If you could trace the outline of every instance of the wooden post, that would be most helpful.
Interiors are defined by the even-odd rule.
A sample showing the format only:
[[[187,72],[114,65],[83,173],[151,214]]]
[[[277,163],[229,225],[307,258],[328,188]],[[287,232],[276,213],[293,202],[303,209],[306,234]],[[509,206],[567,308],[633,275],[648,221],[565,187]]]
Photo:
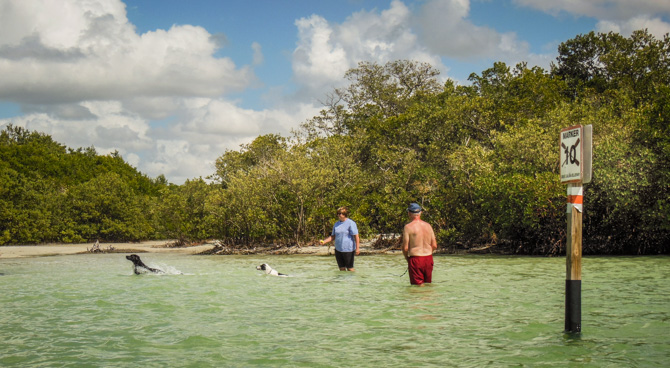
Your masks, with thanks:
[[[574,333],[581,333],[581,282],[582,236],[583,185],[592,181],[592,146],[593,134],[592,125],[583,126],[577,125],[561,130],[559,142],[560,158],[560,172],[561,182],[568,184],[567,191],[567,205],[566,278],[565,321],[565,332]]]
[[[582,220],[583,188],[580,182],[579,184],[569,184],[567,190],[568,197],[567,210],[567,231],[566,254],[566,288],[565,311],[565,331],[572,333],[581,333],[581,271],[582,249]]]

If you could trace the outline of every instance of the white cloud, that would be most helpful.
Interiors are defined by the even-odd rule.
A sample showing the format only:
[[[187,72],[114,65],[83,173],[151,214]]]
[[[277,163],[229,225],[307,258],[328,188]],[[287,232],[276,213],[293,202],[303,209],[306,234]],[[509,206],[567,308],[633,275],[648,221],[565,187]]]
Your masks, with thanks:
[[[444,63],[443,59],[455,59],[463,61],[487,59],[494,61],[501,60],[513,65],[522,61],[547,68],[556,53],[540,54],[531,53],[529,43],[520,40],[515,32],[501,33],[492,28],[474,25],[469,19],[470,0],[431,0],[421,3],[421,7],[414,12],[401,1],[393,0],[387,10],[361,11],[353,14],[340,24],[329,22],[324,18],[317,15],[297,20],[298,33],[298,44],[293,54],[293,69],[295,82],[303,88],[302,96],[322,96],[346,82],[343,78],[346,71],[356,66],[361,61],[370,61],[382,64],[393,60],[410,59],[428,63],[443,73],[442,78],[449,69]]]
[[[530,66],[536,65],[547,69],[556,54],[555,45],[542,54],[531,52],[529,43],[519,38],[515,32],[502,33],[492,28],[476,25],[470,19],[470,0],[427,0],[416,16],[415,21],[420,32],[421,39],[432,52],[443,57],[468,61],[487,59],[491,61],[505,61],[509,66],[524,61]],[[598,19],[596,30],[602,32],[615,31],[627,36],[634,30],[645,28],[658,37],[670,31],[670,23],[664,21],[660,14],[668,16],[670,12],[670,2],[666,0],[642,0],[638,1],[620,0],[558,0],[554,1],[536,0],[512,0],[519,6],[528,7],[558,16],[563,12],[577,16],[586,16]]]
[[[302,87],[304,95],[321,97],[344,82],[343,77],[347,70],[357,66],[359,61],[370,61],[382,64],[399,59],[410,59],[429,63],[439,70],[446,70],[436,53],[430,53],[420,41],[411,26],[413,18],[412,14],[405,4],[397,0],[393,0],[389,9],[381,11],[361,11],[353,14],[340,24],[332,23],[317,15],[297,20],[295,24],[298,28],[298,44],[293,53],[293,70],[296,83]]]
[[[670,24],[667,20],[670,15],[670,0],[584,0],[580,1],[570,0],[555,0],[551,1],[539,0],[513,0],[519,5],[540,10],[547,13],[556,15],[563,12],[577,16],[595,17],[598,21],[596,32],[606,32],[613,31],[628,37],[635,30],[648,29],[651,34],[658,38],[670,32]]]
[[[241,144],[249,143],[259,135],[273,133],[289,136],[291,128],[318,112],[316,108],[310,105],[301,105],[293,111],[286,109],[273,109],[257,111],[241,108],[230,102],[222,99],[208,99],[198,98],[184,101],[181,121],[168,128],[168,134],[161,134],[171,139],[156,139],[156,146],[146,158],[145,168],[153,176],[163,173],[169,178],[182,182],[186,179],[214,174],[214,161],[227,150],[238,150]],[[150,133],[158,135],[158,131]]]
[[[318,113],[318,108],[308,104],[294,104],[293,108],[282,107],[275,109],[253,110],[241,108],[233,103],[223,99],[208,99],[201,98],[185,100],[182,121],[173,127],[173,135],[198,135],[198,142],[205,142],[213,144],[220,141],[220,137],[224,136],[229,137],[236,141],[241,138],[249,141],[259,135],[271,133],[281,134],[285,136],[289,135],[291,129],[304,120]]]
[[[76,105],[67,105],[66,109],[75,110],[79,107],[83,111],[87,111],[88,117],[79,119],[70,119],[61,115],[59,106],[55,108],[56,113],[44,112],[30,113],[19,117],[0,120],[0,128],[10,124],[28,129],[32,131],[39,131],[50,135],[54,140],[66,144],[72,148],[95,146],[99,153],[108,153],[117,149],[122,153],[148,149],[152,143],[147,134],[149,130],[149,124],[145,120],[122,109],[119,101],[99,101],[97,102],[86,102]]]
[[[469,0],[431,0],[426,2],[418,15],[418,22],[422,30],[422,37],[431,50],[441,55],[457,58],[487,57],[492,55],[497,51],[503,37],[492,28],[477,26],[468,21],[469,11]]]
[[[670,15],[670,2],[663,0],[581,0],[555,0],[551,1],[541,0],[514,0],[514,2],[522,6],[534,8],[549,13],[565,12],[573,15],[593,17],[599,19],[609,19],[626,20],[641,15],[661,14]]]
[[[299,44],[293,55],[293,72],[299,84],[316,89],[341,78],[349,68],[351,60],[347,58],[347,53],[334,35],[334,31],[325,19],[314,14],[309,18],[296,21],[299,32]]]
[[[178,105],[172,107],[178,122],[164,125],[153,123],[130,111],[120,101],[109,101],[83,102],[77,105],[67,105],[69,109],[81,108],[90,115],[87,119],[71,120],[49,111],[29,113],[20,117],[0,120],[0,130],[9,124],[48,134],[55,140],[73,148],[94,146],[99,154],[107,154],[116,150],[131,164],[152,178],[164,174],[171,182],[182,183],[188,179],[208,176],[214,173],[214,161],[227,150],[238,150],[241,144],[249,143],[260,134],[276,133],[287,136],[297,124],[318,113],[318,108],[307,104],[297,104],[291,109],[271,109],[256,111],[241,108],[221,98],[191,98],[178,100]]]
[[[670,33],[670,23],[663,21],[660,17],[651,18],[644,16],[638,16],[624,21],[618,22],[606,20],[600,21],[596,26],[596,31],[604,33],[611,32],[615,32],[625,36],[630,36],[634,30],[647,29],[649,33],[659,38],[665,34]]]
[[[503,61],[511,65],[524,61],[531,65],[537,65],[547,68],[553,54],[534,54],[530,52],[530,45],[525,41],[519,39],[517,34],[513,32],[501,33],[490,27],[475,25],[470,19],[470,0],[429,0],[423,6],[416,16],[416,22],[421,32],[421,41],[425,42],[430,51],[447,58],[465,61],[487,59],[493,61]]]
[[[125,5],[119,1],[70,1],[23,0],[4,2],[0,17],[0,98],[20,103],[69,103],[87,100],[106,100],[140,96],[149,97],[184,96],[214,96],[244,88],[254,79],[253,75],[248,68],[238,69],[229,58],[216,58],[217,42],[204,28],[190,25],[174,26],[168,30],[157,30],[139,35],[126,18]]]
[[[171,182],[180,183],[190,178],[213,174],[215,159],[228,149],[238,149],[240,144],[249,142],[259,134],[278,132],[288,135],[291,129],[317,111],[313,108],[296,109],[292,112],[277,110],[255,111],[241,108],[222,97],[229,91],[241,90],[256,82],[250,67],[237,68],[230,58],[214,57],[225,35],[211,35],[203,27],[184,25],[138,34],[126,16],[125,5],[119,0],[100,1],[78,0],[55,1],[41,0],[0,1],[0,99],[21,104],[25,115],[0,121],[0,128],[12,124],[51,135],[53,139],[73,148],[94,146],[100,155],[117,150],[130,163],[149,176],[165,175]],[[263,63],[261,45],[255,42],[252,46],[254,65]]]
[[[253,56],[253,65],[260,65],[264,62],[264,58],[261,45],[257,42],[253,42],[252,44]]]
[[[154,97],[132,96],[129,98],[120,100],[124,109],[132,114],[136,114],[147,120],[161,120],[166,119],[172,116],[179,110],[182,103],[183,97]]]

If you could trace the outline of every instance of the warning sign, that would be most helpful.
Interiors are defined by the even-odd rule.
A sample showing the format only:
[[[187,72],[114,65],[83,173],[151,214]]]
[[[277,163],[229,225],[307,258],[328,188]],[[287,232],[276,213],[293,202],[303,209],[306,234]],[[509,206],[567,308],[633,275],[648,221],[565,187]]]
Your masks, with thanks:
[[[568,183],[581,182],[583,173],[584,162],[583,161],[583,150],[584,144],[583,127],[580,125],[563,129],[560,134],[560,175],[562,183]]]

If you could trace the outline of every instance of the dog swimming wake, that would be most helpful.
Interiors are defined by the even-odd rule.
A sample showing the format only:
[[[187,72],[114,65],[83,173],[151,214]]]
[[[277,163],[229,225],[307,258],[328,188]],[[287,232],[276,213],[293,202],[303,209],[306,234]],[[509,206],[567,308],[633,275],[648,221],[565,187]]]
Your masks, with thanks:
[[[138,255],[134,254],[129,255],[125,258],[133,263],[134,269],[134,273],[138,275],[140,274],[152,272],[150,273],[165,273],[164,271],[159,269],[150,267],[144,264]]]

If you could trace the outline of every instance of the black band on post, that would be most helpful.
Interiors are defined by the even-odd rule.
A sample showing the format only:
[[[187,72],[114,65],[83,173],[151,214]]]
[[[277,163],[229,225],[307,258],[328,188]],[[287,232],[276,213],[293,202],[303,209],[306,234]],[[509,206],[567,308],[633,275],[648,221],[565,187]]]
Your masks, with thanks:
[[[566,280],[566,294],[565,317],[565,332],[572,333],[581,333],[581,280]]]

